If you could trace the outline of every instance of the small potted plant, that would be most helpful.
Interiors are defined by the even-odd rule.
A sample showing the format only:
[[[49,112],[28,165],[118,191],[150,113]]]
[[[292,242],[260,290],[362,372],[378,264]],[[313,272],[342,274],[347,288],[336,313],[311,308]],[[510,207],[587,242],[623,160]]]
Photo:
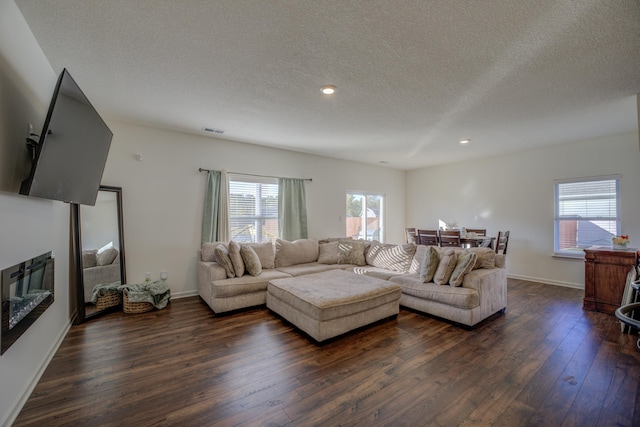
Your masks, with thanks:
[[[613,237],[612,241],[614,249],[626,249],[629,242],[629,236],[627,235],[620,235]]]

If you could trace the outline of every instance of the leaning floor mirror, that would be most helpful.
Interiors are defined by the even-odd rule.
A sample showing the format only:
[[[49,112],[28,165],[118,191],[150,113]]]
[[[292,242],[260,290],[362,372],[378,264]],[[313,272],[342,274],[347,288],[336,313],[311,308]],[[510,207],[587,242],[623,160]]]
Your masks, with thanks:
[[[117,287],[126,282],[122,197],[122,187],[100,186],[95,206],[71,204],[71,230],[73,267],[72,271],[73,281],[76,291],[77,323],[121,308],[121,293],[116,291]]]

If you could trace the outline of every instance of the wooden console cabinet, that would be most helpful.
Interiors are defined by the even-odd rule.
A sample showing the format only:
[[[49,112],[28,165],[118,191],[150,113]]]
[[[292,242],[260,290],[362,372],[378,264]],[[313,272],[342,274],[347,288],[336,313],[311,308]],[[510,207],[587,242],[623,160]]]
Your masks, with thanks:
[[[612,313],[620,306],[626,282],[627,275],[632,267],[637,265],[637,253],[635,249],[623,250],[616,250],[605,248],[590,248],[585,250],[585,296],[583,302],[583,309],[593,311]]]

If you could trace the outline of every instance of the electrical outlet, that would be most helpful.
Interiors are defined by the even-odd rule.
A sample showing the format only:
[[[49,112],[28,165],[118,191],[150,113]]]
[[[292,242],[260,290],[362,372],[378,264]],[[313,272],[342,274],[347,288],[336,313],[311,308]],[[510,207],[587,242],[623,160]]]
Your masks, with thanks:
[[[162,271],[161,270],[160,275],[161,280],[166,280],[168,276],[168,275],[167,271]]]
[[[146,281],[150,280],[151,276],[151,272],[146,272],[145,275],[145,279]]]

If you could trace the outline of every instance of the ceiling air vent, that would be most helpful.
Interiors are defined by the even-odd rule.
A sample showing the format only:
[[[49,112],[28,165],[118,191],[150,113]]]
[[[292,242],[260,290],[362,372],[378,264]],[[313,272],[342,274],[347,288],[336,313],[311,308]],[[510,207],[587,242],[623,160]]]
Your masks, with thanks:
[[[203,127],[202,130],[207,133],[211,133],[220,135],[224,134],[225,131],[224,130],[208,127]]]

